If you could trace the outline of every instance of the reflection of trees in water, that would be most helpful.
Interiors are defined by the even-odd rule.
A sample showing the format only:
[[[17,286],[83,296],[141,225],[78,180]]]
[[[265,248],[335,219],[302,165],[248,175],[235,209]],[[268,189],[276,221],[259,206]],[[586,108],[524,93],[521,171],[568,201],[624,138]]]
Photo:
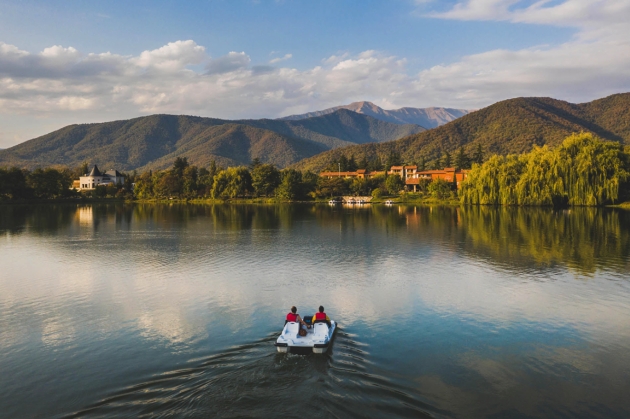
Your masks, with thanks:
[[[62,230],[68,227],[72,222],[77,209],[77,205],[52,205],[4,205],[0,206],[0,231],[9,232],[12,234],[18,234],[22,233],[26,230],[34,234],[43,235],[56,235]]]
[[[397,207],[388,207],[381,205],[373,205],[352,208],[334,207],[327,205],[318,205],[314,207],[314,211],[317,222],[320,227],[337,229],[341,228],[344,231],[354,231],[371,230],[378,233],[384,232],[393,232],[405,229],[406,223],[405,214],[400,212]]]
[[[630,241],[630,212],[601,208],[575,208],[558,212],[548,208],[480,207],[429,207],[372,205],[354,208],[332,207],[325,205],[190,205],[182,204],[166,205],[144,204],[50,204],[46,205],[16,205],[0,206],[0,231],[19,234],[27,230],[35,235],[58,235],[79,227],[99,231],[129,229],[134,224],[144,225],[148,229],[177,229],[184,235],[189,228],[210,228],[221,231],[270,230],[277,231],[294,229],[296,223],[313,220],[317,228],[317,232],[307,225],[305,234],[314,234],[324,241],[331,239],[323,231],[347,234],[361,240],[373,239],[381,235],[392,235],[397,240],[405,240],[405,245],[444,245],[463,250],[474,256],[487,258],[490,263],[516,267],[520,269],[541,266],[565,265],[587,275],[603,267],[620,272],[629,269]]]
[[[161,227],[177,224],[181,226],[187,226],[190,222],[205,219],[211,220],[215,229],[235,231],[254,229],[272,229],[289,228],[297,220],[303,218],[311,212],[313,207],[309,205],[284,204],[278,205],[225,204],[211,205],[177,204],[171,205],[138,204],[134,206],[134,218],[136,222],[150,222]]]
[[[562,264],[586,274],[592,273],[598,268],[606,267],[615,270],[623,268],[630,253],[630,213],[598,208],[574,208],[570,210],[558,211],[542,208],[464,207],[460,210],[465,237],[465,249],[474,253],[489,253],[492,258],[500,263],[511,264],[530,264],[533,260],[536,265],[550,266],[556,264]]]
[[[414,245],[425,244],[446,245],[467,252],[475,257],[485,257],[488,262],[518,269],[558,265],[564,265],[583,274],[590,274],[600,267],[624,273],[628,269],[630,252],[630,212],[603,208],[578,207],[562,211],[555,211],[549,208],[507,207],[432,207],[400,206],[388,207],[375,205],[358,211],[317,208],[318,223],[322,226],[368,231],[374,234],[392,233],[405,230]]]

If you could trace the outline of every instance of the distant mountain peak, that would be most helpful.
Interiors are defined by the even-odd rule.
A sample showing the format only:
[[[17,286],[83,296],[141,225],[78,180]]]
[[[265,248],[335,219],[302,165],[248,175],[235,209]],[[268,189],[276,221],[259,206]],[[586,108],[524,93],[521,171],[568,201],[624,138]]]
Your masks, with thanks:
[[[399,124],[412,124],[419,125],[427,129],[438,127],[469,113],[469,110],[436,107],[424,108],[417,108],[407,107],[391,110],[386,110],[369,101],[357,101],[349,104],[312,112],[279,118],[281,120],[299,120],[326,115],[337,111],[343,109],[370,116],[387,122]]]

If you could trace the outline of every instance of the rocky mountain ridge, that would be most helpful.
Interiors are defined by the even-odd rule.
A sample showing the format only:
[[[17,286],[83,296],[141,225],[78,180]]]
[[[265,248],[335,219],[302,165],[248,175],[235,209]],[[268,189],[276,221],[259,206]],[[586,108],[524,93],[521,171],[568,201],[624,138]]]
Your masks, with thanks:
[[[362,101],[349,104],[303,114],[286,116],[279,120],[298,120],[320,116],[335,112],[340,109],[345,109],[362,114],[371,116],[377,119],[388,122],[402,124],[416,124],[428,129],[434,128],[443,125],[471,112],[463,109],[458,109],[437,107],[421,108],[405,107],[398,109],[390,110],[386,110],[368,101]]]

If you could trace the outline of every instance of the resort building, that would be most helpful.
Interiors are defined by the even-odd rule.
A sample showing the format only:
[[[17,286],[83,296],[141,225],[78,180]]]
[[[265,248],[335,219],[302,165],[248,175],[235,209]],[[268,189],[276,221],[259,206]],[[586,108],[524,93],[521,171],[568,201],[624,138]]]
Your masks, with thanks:
[[[427,179],[431,181],[439,179],[449,182],[456,182],[458,190],[461,182],[467,178],[469,171],[464,169],[449,168],[445,168],[441,170],[434,170],[416,171],[410,176],[403,178],[408,189],[413,188],[414,193],[416,191],[421,179]]]
[[[390,170],[386,173],[389,175],[397,175],[401,177],[405,181],[409,179],[417,177],[417,166],[413,165],[407,166],[391,166]]]
[[[124,182],[124,176],[116,170],[112,169],[104,173],[101,172],[95,164],[90,173],[80,177],[80,179],[74,181],[72,187],[78,190],[92,190],[99,186],[106,186],[111,184],[116,185],[122,185]]]
[[[363,178],[367,179],[375,176],[384,175],[398,175],[403,179],[407,190],[412,190],[416,192],[421,179],[426,179],[432,181],[437,179],[441,179],[450,182],[457,182],[457,188],[460,188],[460,182],[466,179],[469,171],[464,169],[449,168],[445,168],[441,170],[430,170],[418,171],[417,165],[408,165],[406,166],[392,166],[387,172],[383,171],[378,171],[370,172],[365,169],[361,169],[352,172],[332,171],[321,172],[320,176],[330,179],[339,177],[344,178]]]

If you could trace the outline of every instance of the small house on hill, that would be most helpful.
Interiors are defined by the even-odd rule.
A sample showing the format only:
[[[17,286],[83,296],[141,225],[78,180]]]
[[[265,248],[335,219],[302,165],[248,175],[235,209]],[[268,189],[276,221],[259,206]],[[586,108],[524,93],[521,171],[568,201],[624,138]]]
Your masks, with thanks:
[[[73,182],[73,188],[80,190],[94,190],[97,186],[118,185],[122,185],[124,182],[124,177],[121,173],[114,169],[109,170],[103,174],[95,164],[90,173],[80,177],[80,179]]]

